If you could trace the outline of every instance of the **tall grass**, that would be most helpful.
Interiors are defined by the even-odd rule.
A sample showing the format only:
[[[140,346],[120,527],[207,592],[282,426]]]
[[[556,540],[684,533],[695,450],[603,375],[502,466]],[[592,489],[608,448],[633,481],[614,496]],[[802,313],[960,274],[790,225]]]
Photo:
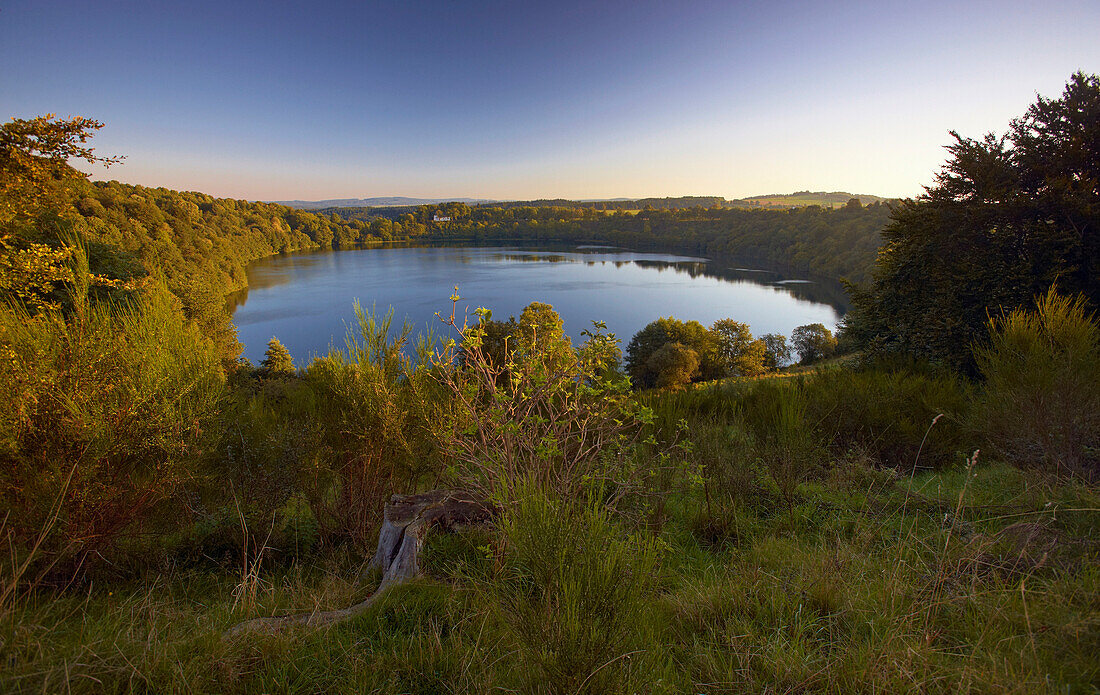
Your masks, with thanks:
[[[975,357],[985,382],[976,417],[979,429],[988,439],[995,453],[1018,466],[1064,475],[1077,475],[1095,479],[1100,476],[1100,323],[1087,311],[1084,297],[1063,297],[1052,288],[1038,300],[1034,310],[1017,309],[1003,317],[990,319],[990,342],[975,349]]]
[[[654,639],[647,611],[659,585],[657,549],[652,539],[630,535],[618,527],[609,509],[596,496],[586,501],[557,501],[533,487],[523,487],[521,495],[506,512],[502,526],[503,546],[502,567],[491,587],[490,598],[508,632],[519,648],[519,662],[528,692],[561,693],[625,692],[637,689],[647,681],[646,665],[653,661],[645,656]]]

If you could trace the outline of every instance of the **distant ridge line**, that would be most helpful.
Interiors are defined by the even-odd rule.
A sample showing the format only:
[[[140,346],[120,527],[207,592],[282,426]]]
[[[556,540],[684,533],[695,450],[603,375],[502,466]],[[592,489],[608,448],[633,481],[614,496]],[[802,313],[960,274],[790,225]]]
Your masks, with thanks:
[[[717,196],[670,196],[663,198],[609,198],[569,200],[565,199],[536,199],[525,201],[510,199],[448,198],[418,198],[401,196],[331,199],[311,201],[303,200],[268,201],[297,209],[312,210],[339,208],[409,207],[452,203],[462,203],[470,205],[515,204],[529,203],[533,205],[558,204],[626,203],[637,202],[643,205],[652,201],[690,201],[697,200],[702,204],[718,204],[729,207],[751,207],[780,208],[819,205],[829,207],[839,207],[856,197],[863,205],[890,200],[884,197],[868,194],[856,194],[840,191],[800,191],[787,194],[776,193],[732,199],[727,199]]]
[[[501,200],[465,198],[417,198],[398,196],[385,196],[385,197],[333,199],[314,201],[297,200],[283,201],[266,201],[273,203],[301,209],[317,209],[335,207],[384,207],[432,205],[454,202],[470,204],[482,204],[500,202]]]

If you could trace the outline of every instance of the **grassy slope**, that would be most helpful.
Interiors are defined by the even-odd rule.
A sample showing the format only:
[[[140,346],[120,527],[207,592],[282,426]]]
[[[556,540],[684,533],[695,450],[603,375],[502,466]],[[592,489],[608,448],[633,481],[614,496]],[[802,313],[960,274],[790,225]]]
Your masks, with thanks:
[[[1100,645],[1100,573],[1093,547],[1075,542],[1093,533],[1098,495],[1076,486],[1048,487],[1000,465],[925,474],[910,482],[842,464],[825,480],[804,486],[794,507],[746,501],[734,505],[723,528],[700,524],[698,496],[677,497],[664,532],[663,576],[655,580],[646,627],[658,636],[624,677],[632,688],[652,692],[1088,692],[1100,676],[1094,657]],[[240,619],[292,609],[323,609],[351,604],[371,588],[355,585],[356,564],[336,551],[307,565],[268,572],[253,602],[235,600],[239,580],[230,570],[177,571],[124,587],[91,587],[86,594],[38,598],[23,605],[3,626],[3,692],[480,692],[522,685],[516,645],[472,580],[437,569],[437,576],[400,589],[352,622],[323,631],[223,642],[221,632]],[[1020,546],[1018,523],[1039,524],[1060,541],[1044,560],[1040,545]]]

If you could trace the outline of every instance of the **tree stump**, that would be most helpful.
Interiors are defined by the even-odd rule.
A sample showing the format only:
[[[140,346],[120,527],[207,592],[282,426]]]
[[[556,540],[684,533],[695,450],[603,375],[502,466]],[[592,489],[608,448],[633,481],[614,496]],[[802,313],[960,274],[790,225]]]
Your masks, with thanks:
[[[455,533],[467,528],[485,526],[491,523],[497,512],[496,507],[482,497],[464,490],[436,490],[412,495],[393,495],[385,507],[376,552],[367,568],[382,569],[382,580],[377,590],[365,600],[348,608],[330,611],[258,618],[243,622],[231,628],[224,634],[228,637],[247,632],[260,632],[272,634],[296,625],[321,626],[344,621],[362,613],[388,589],[420,574],[420,554],[429,533]]]

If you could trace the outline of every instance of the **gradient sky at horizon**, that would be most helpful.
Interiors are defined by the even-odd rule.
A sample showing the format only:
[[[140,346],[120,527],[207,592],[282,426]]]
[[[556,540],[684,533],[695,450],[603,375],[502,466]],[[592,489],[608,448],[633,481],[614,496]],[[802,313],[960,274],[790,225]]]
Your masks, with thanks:
[[[386,2],[243,3],[237,2],[0,1],[0,118],[27,118],[49,112],[93,117],[107,124],[92,141],[98,153],[126,155],[124,164],[93,174],[98,178],[259,200],[352,198],[390,195],[511,199],[719,195],[729,198],[809,189],[910,197],[929,184],[944,159],[949,129],[970,137],[1003,130],[1040,95],[1057,97],[1073,71],[1100,72],[1100,3],[1091,1],[879,2]]]

